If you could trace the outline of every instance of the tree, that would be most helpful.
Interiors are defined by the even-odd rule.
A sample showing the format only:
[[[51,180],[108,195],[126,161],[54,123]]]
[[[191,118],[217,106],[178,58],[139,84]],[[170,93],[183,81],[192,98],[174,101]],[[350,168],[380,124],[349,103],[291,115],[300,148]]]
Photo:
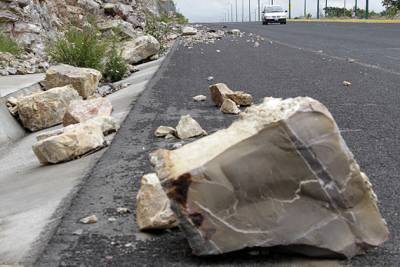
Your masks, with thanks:
[[[387,9],[391,8],[395,8],[396,10],[400,10],[400,0],[383,0],[382,3]]]

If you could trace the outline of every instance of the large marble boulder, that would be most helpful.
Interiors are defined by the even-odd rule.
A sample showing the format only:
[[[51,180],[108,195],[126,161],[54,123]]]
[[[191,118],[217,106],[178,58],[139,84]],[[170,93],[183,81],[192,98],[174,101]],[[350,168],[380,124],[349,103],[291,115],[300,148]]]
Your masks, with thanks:
[[[262,104],[247,108],[230,127],[186,145],[176,150],[159,150],[151,154],[151,160],[176,213],[183,231],[196,255],[219,254],[234,251],[248,247],[261,247],[284,246],[296,252],[312,256],[338,256],[350,258],[363,252],[367,248],[381,245],[388,237],[388,228],[378,209],[376,196],[368,178],[361,170],[343,139],[334,119],[325,106],[313,99],[305,97],[289,99],[266,98]]]
[[[71,125],[65,128],[61,131],[54,131],[49,134],[47,138],[38,138],[39,141],[32,146],[33,151],[42,164],[54,164],[75,159],[103,147],[105,143],[103,132],[101,127],[95,123],[89,122],[85,122],[74,125]]]
[[[63,120],[63,125],[66,126],[68,125],[86,121],[89,119],[99,116],[110,116],[113,108],[111,102],[106,98],[99,97],[87,100],[77,100],[71,101],[65,113]]]
[[[68,85],[63,87],[57,87],[44,92],[40,92],[18,98],[17,107],[17,112],[24,127],[31,131],[35,131],[53,126],[61,123],[63,119],[66,110],[71,101],[80,99],[81,98],[76,91],[71,85]]]
[[[141,186],[139,191],[137,195],[136,210],[136,221],[138,226],[140,230],[163,229],[175,227],[177,224],[177,220],[175,215],[170,207],[170,201],[165,193],[162,188],[159,179],[155,173],[151,173],[143,176],[141,180]]]
[[[124,42],[121,55],[126,62],[130,64],[135,64],[140,62],[158,53],[160,49],[160,43],[154,37],[150,35],[142,36],[137,38],[132,41],[128,41]]]
[[[83,68],[74,67],[69,65],[62,64],[60,65],[52,66],[46,71],[45,85],[47,89],[63,86],[71,84],[79,94],[82,98],[87,98],[95,93],[99,82],[102,77],[101,73],[95,69]]]

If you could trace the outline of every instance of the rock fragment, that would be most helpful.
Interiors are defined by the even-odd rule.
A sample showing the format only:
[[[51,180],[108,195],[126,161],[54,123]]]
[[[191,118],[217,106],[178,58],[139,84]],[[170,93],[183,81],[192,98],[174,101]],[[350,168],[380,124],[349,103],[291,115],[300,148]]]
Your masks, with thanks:
[[[175,135],[176,133],[176,132],[175,128],[167,126],[160,126],[155,130],[154,135],[157,137],[165,137],[170,134]]]
[[[193,99],[194,101],[199,102],[204,101],[208,98],[206,96],[202,95],[196,95],[198,96],[194,96]]]
[[[94,99],[86,100],[75,100],[71,101],[67,109],[63,118],[63,125],[66,126],[86,121],[97,116],[110,116],[113,108],[111,102],[106,98],[99,97]]]
[[[175,227],[177,224],[177,220],[173,212],[170,207],[170,202],[168,198],[162,188],[159,179],[155,173],[150,173],[152,174],[147,174],[142,177],[140,189],[137,195],[136,210],[136,221],[138,226],[140,230],[161,229],[165,229]]]
[[[69,126],[63,129],[63,132],[59,134],[51,135],[47,138],[41,139],[32,146],[33,151],[42,164],[54,164],[67,161],[72,160],[99,149],[103,147],[105,143],[103,132],[101,127],[95,123],[88,121],[87,122]]]
[[[180,222],[180,226],[196,255],[206,255],[226,253],[249,247],[291,246],[291,250],[310,256],[343,256],[350,258],[363,252],[366,248],[381,245],[388,237],[388,228],[378,209],[376,196],[367,177],[361,170],[345,143],[333,118],[325,106],[313,99],[305,97],[287,99],[265,98],[262,104],[248,107],[229,128],[222,130],[172,151],[159,150],[152,153],[151,158],[164,189],[171,201],[172,208],[177,215]]]
[[[234,91],[236,92],[226,94],[226,97],[230,99],[236,103],[237,105],[244,106],[248,106],[252,105],[253,101],[253,99],[252,95],[249,94],[241,91]]]
[[[31,131],[35,131],[53,126],[61,123],[67,108],[71,101],[80,99],[80,97],[76,91],[71,85],[66,85],[68,86],[54,88],[47,91],[35,93],[25,96],[19,97],[17,104],[19,117],[24,127]]]
[[[186,116],[181,116],[180,120],[177,126],[176,125],[177,136],[178,138],[183,139],[200,136],[203,135],[207,135],[207,132],[204,130],[202,128],[197,121],[193,119],[190,115],[184,115]]]
[[[92,215],[85,217],[81,219],[80,220],[79,222],[83,224],[92,224],[97,223],[98,219],[96,215]]]
[[[220,111],[227,114],[238,114],[242,111],[237,107],[237,104],[233,101],[230,99],[225,99],[223,103],[220,108]]]
[[[182,28],[182,34],[183,36],[196,35],[197,33],[197,29],[193,27],[187,26],[186,26]]]
[[[86,68],[82,68],[74,67],[69,65],[61,64],[62,65],[53,66],[48,69],[46,73],[45,84],[46,88],[49,89],[68,85],[72,85],[75,90],[84,98],[87,98],[95,93],[99,82],[102,77],[101,73],[97,70]]]
[[[160,43],[154,37],[150,35],[141,36],[131,41],[124,42],[121,55],[126,62],[130,64],[135,64],[140,62],[158,53],[160,49]]]
[[[209,86],[209,88],[212,100],[219,108],[227,97],[228,94],[232,94],[234,93],[226,84],[222,83],[219,83]]]
[[[348,81],[343,81],[343,83],[341,83],[345,86],[349,86],[353,84],[352,83]]]

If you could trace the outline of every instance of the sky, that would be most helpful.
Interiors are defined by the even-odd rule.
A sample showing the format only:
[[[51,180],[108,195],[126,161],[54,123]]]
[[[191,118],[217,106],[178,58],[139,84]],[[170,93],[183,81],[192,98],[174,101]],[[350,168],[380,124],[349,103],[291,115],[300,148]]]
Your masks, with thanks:
[[[178,10],[186,16],[192,22],[218,22],[223,21],[224,17],[230,8],[229,2],[233,4],[233,16],[236,17],[235,6],[235,0],[175,0]],[[304,12],[304,0],[291,0],[292,4],[292,17],[302,16]],[[346,2],[346,8],[353,7],[355,0],[328,0],[328,6],[344,7],[344,2]],[[381,0],[369,0],[369,9],[378,12],[384,10],[381,3]],[[315,18],[317,7],[317,0],[307,0],[307,13],[311,13]],[[281,5],[283,8],[288,9],[288,0],[274,0],[274,4]],[[257,7],[258,0],[250,0],[251,6],[252,16],[253,18]],[[241,20],[241,8],[242,0],[237,0],[238,4],[238,19]],[[248,15],[248,6],[249,0],[243,0],[245,4],[245,18],[247,21]],[[365,0],[358,0],[358,5],[361,9],[365,9]],[[320,9],[325,8],[325,0],[320,0]],[[261,6],[265,6],[270,0],[261,0]]]

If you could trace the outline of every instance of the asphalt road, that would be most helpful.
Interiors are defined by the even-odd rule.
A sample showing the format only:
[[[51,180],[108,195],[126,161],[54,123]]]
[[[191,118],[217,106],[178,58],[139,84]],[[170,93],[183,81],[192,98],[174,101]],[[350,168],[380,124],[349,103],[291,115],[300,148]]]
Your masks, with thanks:
[[[383,49],[382,38],[370,33],[381,27],[378,35],[400,47],[400,31],[387,24],[388,30],[383,25],[345,24],[352,29],[351,34],[346,34],[346,43],[340,37],[345,25],[329,24],[290,24],[269,26],[253,25],[233,26],[268,38],[256,48],[247,34],[243,38],[228,37],[209,45],[201,44],[189,49],[179,45],[171,52],[153,81],[134,106],[110,148],[106,152],[88,177],[47,248],[38,262],[38,266],[190,266],[207,265],[232,266],[400,266],[399,202],[400,182],[399,150],[400,130],[400,75],[396,73],[396,64],[380,60],[381,67],[374,67],[369,60],[375,50],[388,56],[392,55],[392,50]],[[282,97],[309,96],[318,99],[328,107],[336,119],[346,141],[362,168],[369,176],[380,201],[379,206],[391,232],[390,240],[382,247],[370,250],[366,255],[356,257],[349,261],[314,260],[281,254],[271,251],[263,251],[256,255],[244,251],[216,257],[197,258],[191,255],[189,246],[178,229],[147,235],[138,232],[135,223],[135,199],[142,174],[152,170],[148,160],[148,153],[160,147],[171,147],[177,140],[166,141],[154,138],[153,131],[160,125],[176,125],[180,115],[191,114],[210,133],[229,125],[236,117],[222,114],[209,101],[201,103],[192,102],[193,95],[208,94],[208,76],[215,76],[214,82],[225,82],[232,88],[248,91],[257,99],[267,96]],[[354,63],[347,62],[347,50],[355,49],[355,44],[368,36],[371,40],[368,45],[371,49],[363,50],[362,55]],[[78,224],[79,218],[95,213],[99,218],[99,223],[91,225]],[[116,207],[129,207],[133,212],[125,217],[115,214]],[[349,88],[341,85],[345,79],[353,84]],[[80,236],[72,233],[79,229],[84,231]],[[108,222],[108,217],[117,217],[116,222]],[[296,31],[308,34],[292,35]],[[310,50],[323,50],[324,52],[314,52]]]

